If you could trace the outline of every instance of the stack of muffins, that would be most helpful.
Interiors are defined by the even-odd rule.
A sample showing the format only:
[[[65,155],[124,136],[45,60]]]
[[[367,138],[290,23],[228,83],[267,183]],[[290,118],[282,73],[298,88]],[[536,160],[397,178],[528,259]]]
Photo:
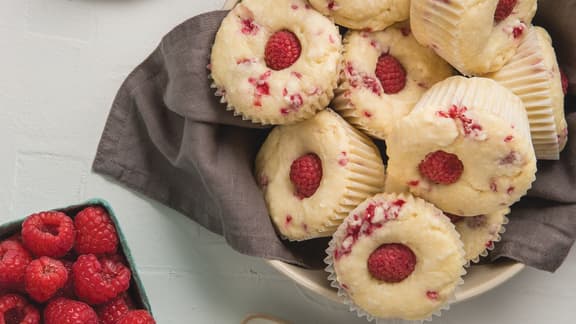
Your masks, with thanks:
[[[530,25],[536,10],[536,0],[441,0],[330,1],[326,0],[243,0],[226,16],[218,32],[211,54],[211,75],[216,93],[235,114],[259,124],[276,125],[262,146],[255,162],[255,177],[264,194],[272,222],[283,239],[298,241],[331,236],[326,260],[329,279],[358,314],[372,318],[428,319],[448,304],[471,262],[477,262],[500,238],[511,205],[527,193],[536,177],[536,159],[557,159],[568,138],[563,103],[566,89],[548,33],[542,28]],[[374,140],[385,140],[388,161],[386,168]],[[337,24],[347,29],[343,39]]]

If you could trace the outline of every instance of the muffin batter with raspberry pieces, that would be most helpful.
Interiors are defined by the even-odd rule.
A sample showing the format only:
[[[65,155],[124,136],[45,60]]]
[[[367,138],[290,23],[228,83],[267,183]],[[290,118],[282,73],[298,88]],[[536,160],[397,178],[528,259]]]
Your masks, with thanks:
[[[455,215],[472,216],[492,213],[509,206],[525,195],[535,178],[536,160],[530,137],[530,131],[525,109],[520,99],[495,81],[484,78],[469,78],[455,76],[438,83],[425,94],[408,116],[398,122],[387,142],[388,170],[386,187],[387,191],[397,192],[408,191],[434,204],[444,211]]]
[[[419,43],[432,48],[443,58],[462,73],[466,75],[478,75],[499,70],[515,53],[536,12],[537,0],[452,0],[448,1],[430,0],[412,0],[410,11],[411,26],[415,36]]]
[[[222,22],[212,49],[210,70],[216,92],[234,113],[254,122],[264,124],[288,124],[309,118],[328,105],[333,96],[333,90],[337,86],[338,70],[341,59],[341,37],[336,26],[329,19],[312,9],[305,0],[275,0],[272,9],[270,2],[265,0],[245,0],[235,6]]]
[[[290,240],[304,240],[319,237],[330,236],[352,208],[371,195],[382,191],[384,183],[384,166],[378,149],[369,138],[346,123],[344,119],[330,109],[326,109],[310,119],[294,125],[279,126],[273,129],[257,155],[255,172],[256,178],[264,194],[270,216],[278,232],[284,237]]]
[[[396,194],[382,193],[368,199],[351,212],[335,233],[327,251],[328,256],[325,261],[329,265],[326,270],[331,273],[329,277],[335,287],[346,297],[349,304],[356,306],[359,314],[383,319],[394,318],[413,320],[429,318],[432,314],[441,309],[453,296],[456,286],[461,283],[465,262],[463,248],[453,224],[442,212],[431,204],[408,194]]]
[[[403,21],[408,19],[409,15],[410,0],[389,0],[367,1],[345,0],[310,0],[310,4],[317,10],[328,16],[333,17],[336,23],[348,28],[358,30],[370,30],[375,31],[382,30],[391,25],[397,22]]]
[[[467,261],[478,262],[480,257],[488,255],[488,250],[492,250],[494,243],[500,241],[500,235],[503,231],[503,225],[508,222],[506,216],[510,211],[509,207],[490,214],[465,217],[448,214],[449,219],[454,223],[463,243],[465,252],[465,257]]]
[[[369,135],[381,139],[386,139],[396,121],[408,114],[425,91],[436,83],[452,75],[452,68],[431,50],[418,44],[412,35],[408,22],[396,24],[383,31],[373,33],[356,31],[348,32],[344,39],[344,62],[341,74],[341,82],[337,91],[333,106],[346,120]]]

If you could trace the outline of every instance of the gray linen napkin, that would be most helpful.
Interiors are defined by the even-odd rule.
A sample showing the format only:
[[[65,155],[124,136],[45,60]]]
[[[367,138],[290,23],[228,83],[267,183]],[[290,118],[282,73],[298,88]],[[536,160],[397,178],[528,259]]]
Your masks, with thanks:
[[[278,260],[313,268],[321,267],[328,239],[319,239],[298,243],[279,240],[270,221],[261,193],[252,175],[254,156],[269,130],[232,116],[213,94],[206,67],[215,33],[227,12],[217,11],[191,18],[167,34],[153,53],[129,75],[116,96],[98,148],[93,167],[94,171],[111,177],[123,184],[188,216],[211,231],[223,235],[231,247],[244,254]],[[558,268],[566,256],[576,237],[576,139],[569,141],[561,161],[540,161],[537,180],[527,198],[513,208],[506,234],[489,257],[491,261],[504,257],[511,258],[540,269],[553,271]],[[576,135],[576,113],[569,116],[569,131]],[[576,33],[576,28],[568,28],[573,32],[566,44],[570,47]],[[576,62],[576,53],[570,53],[565,62]],[[563,22],[552,19],[549,25],[558,27]],[[576,81],[576,67],[568,72]],[[575,1],[553,1],[576,4]],[[568,22],[572,17],[565,15]]]

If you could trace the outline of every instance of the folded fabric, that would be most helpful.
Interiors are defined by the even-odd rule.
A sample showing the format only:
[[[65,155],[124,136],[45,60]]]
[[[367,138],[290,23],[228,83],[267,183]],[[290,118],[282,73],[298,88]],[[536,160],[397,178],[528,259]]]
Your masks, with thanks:
[[[115,99],[99,145],[93,166],[95,172],[112,177],[121,183],[186,215],[211,231],[223,235],[230,246],[241,253],[264,258],[280,260],[312,268],[321,267],[328,239],[317,239],[298,243],[283,241],[277,235],[269,218],[263,198],[253,176],[254,156],[268,133],[267,129],[234,116],[218,100],[210,86],[208,64],[211,47],[215,34],[227,11],[215,11],[191,18],[167,34],[153,53],[131,73],[120,89]],[[554,271],[561,265],[576,237],[576,139],[570,139],[560,161],[540,161],[536,182],[528,196],[513,208],[506,233],[487,259],[493,261],[504,256],[543,270]],[[557,37],[561,62],[576,63],[576,24],[567,11],[576,12],[576,1],[554,1],[554,6],[543,1],[540,20]],[[576,134],[576,113],[569,111],[567,115],[570,134]],[[576,66],[566,65],[570,80],[576,80]],[[568,105],[574,107],[575,101]]]

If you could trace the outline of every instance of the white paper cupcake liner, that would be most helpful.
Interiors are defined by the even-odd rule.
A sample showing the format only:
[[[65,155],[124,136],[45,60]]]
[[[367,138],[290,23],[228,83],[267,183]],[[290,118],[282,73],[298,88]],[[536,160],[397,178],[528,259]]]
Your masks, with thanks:
[[[380,318],[373,316],[357,305],[352,300],[345,289],[339,283],[334,267],[333,255],[336,248],[336,240],[341,240],[345,234],[345,223],[342,223],[334,234],[332,239],[329,243],[328,247],[325,251],[327,255],[324,260],[326,266],[324,270],[328,273],[327,279],[330,281],[330,286],[337,290],[337,295],[342,298],[344,304],[348,305],[350,311],[356,313],[359,318],[366,318],[367,321],[372,322],[390,324],[416,324],[431,321],[436,317],[440,317],[442,312],[450,309],[450,305],[456,301],[455,291],[464,284],[463,276],[467,274],[466,263],[462,263],[461,273],[454,290],[445,303],[435,311],[428,318],[417,320],[411,320],[388,318]],[[461,255],[464,255],[464,247],[460,235],[456,230],[454,225],[446,218],[447,223],[451,226],[458,238],[459,245],[458,245]]]
[[[498,23],[494,23],[494,14],[498,1],[448,1],[426,0],[411,0],[411,18],[414,34],[420,43],[433,48],[441,56],[465,75],[478,75],[499,70],[513,55],[524,33],[516,34],[518,29],[523,30],[531,22],[536,10],[536,0],[531,0],[519,2],[507,18]],[[474,40],[470,41],[471,34]]]
[[[281,71],[275,71],[268,68],[262,55],[265,42],[261,38],[257,46],[262,46],[262,51],[250,51],[246,53],[254,57],[252,69],[256,71],[271,73],[268,77],[270,82],[284,84],[285,91],[291,81],[291,87],[301,94],[301,105],[296,109],[282,112],[283,109],[289,109],[291,103],[286,93],[272,87],[269,96],[274,99],[274,104],[263,103],[262,107],[256,107],[251,103],[239,103],[244,94],[231,96],[226,92],[231,86],[227,79],[228,75],[237,72],[231,68],[222,71],[218,69],[218,77],[214,78],[212,71],[217,63],[221,67],[229,67],[225,64],[232,64],[228,58],[222,60],[221,55],[214,55],[213,50],[220,50],[215,54],[225,53],[229,55],[235,55],[230,53],[228,44],[231,39],[237,36],[227,28],[232,22],[234,15],[253,15],[252,10],[247,6],[253,6],[262,9],[263,4],[256,1],[247,2],[234,7],[223,21],[219,29],[210,54],[209,53],[211,87],[217,89],[216,96],[220,98],[220,102],[226,105],[226,109],[244,120],[250,120],[253,124],[274,125],[290,124],[305,120],[313,116],[328,105],[334,96],[334,90],[337,86],[338,78],[338,68],[341,62],[341,36],[337,32],[337,27],[329,20],[316,11],[299,11],[303,16],[293,16],[289,5],[296,5],[287,0],[282,0],[279,9],[290,13],[288,21],[295,24],[294,28],[300,28],[299,23],[310,18],[321,18],[320,20],[309,19],[325,29],[329,28],[330,40],[328,45],[328,37],[321,43],[302,48],[300,60],[312,59],[317,61],[320,56],[325,64],[299,64],[299,59],[291,66]],[[297,68],[302,68],[301,75],[306,71],[310,77],[315,71],[325,77],[321,79],[314,77],[314,88],[306,89],[302,85],[302,81],[288,79],[288,75]],[[263,23],[260,28],[269,29],[265,32],[271,32],[289,27],[275,24],[267,24]],[[312,35],[319,37],[317,33],[301,33],[302,38]],[[319,38],[300,40],[302,44]],[[307,1],[297,0],[298,5],[305,5]],[[253,73],[251,69],[243,72],[248,76]]]
[[[367,198],[379,192],[383,192],[385,180],[385,167],[378,149],[371,139],[359,131],[348,124],[342,117],[328,107],[323,114],[330,114],[339,126],[344,132],[343,138],[348,142],[345,146],[347,148],[345,169],[342,169],[342,174],[333,174],[332,176],[342,177],[344,184],[344,189],[339,195],[338,200],[331,212],[321,217],[322,225],[317,225],[308,228],[310,235],[303,237],[290,237],[283,234],[278,230],[279,235],[284,239],[291,241],[300,241],[314,238],[331,236],[336,230],[343,220],[356,206]],[[257,156],[256,169],[256,174],[264,168],[264,162],[260,162]]]
[[[484,245],[484,250],[481,252],[476,256],[472,258],[467,260],[467,264],[466,267],[468,267],[479,262],[482,258],[486,257],[494,248],[495,244],[501,241],[501,235],[505,233],[506,230],[505,225],[508,224],[509,220],[504,214],[502,223],[499,225],[499,229],[495,235],[494,239],[490,240],[491,244],[489,245]],[[461,238],[464,237],[460,233]],[[457,225],[456,228],[458,228]]]
[[[555,112],[553,108],[554,104],[552,99],[553,85],[550,74],[550,67],[546,66],[545,61],[543,44],[539,41],[537,32],[535,27],[531,27],[528,31],[525,38],[510,61],[500,70],[486,76],[497,81],[517,95],[524,103],[531,127],[531,135],[537,158],[555,160],[559,159],[560,148],[557,128],[554,116]],[[555,85],[560,88],[560,83]]]
[[[514,126],[515,131],[519,132],[520,138],[529,142],[526,148],[528,156],[535,156],[531,139],[531,135],[530,124],[523,104],[519,98],[510,91],[493,80],[481,77],[468,78],[464,77],[456,76],[443,81],[443,86],[441,91],[430,91],[425,94],[416,106],[413,111],[424,109],[430,109],[439,103],[444,103],[453,102],[455,98],[463,98],[461,104],[465,106],[472,107],[476,110],[488,112],[500,118],[504,121]],[[528,191],[531,187],[536,178],[535,171],[527,181],[527,187],[522,189]],[[510,205],[520,200],[523,195],[518,195],[516,199],[510,202]]]

